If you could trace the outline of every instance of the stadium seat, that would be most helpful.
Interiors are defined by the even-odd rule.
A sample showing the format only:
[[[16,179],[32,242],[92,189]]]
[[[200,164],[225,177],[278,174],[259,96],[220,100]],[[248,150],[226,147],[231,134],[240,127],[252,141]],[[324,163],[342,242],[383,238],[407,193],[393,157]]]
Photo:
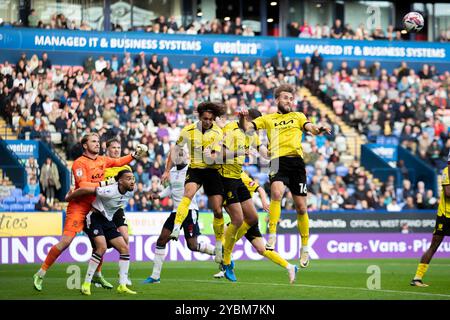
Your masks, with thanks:
[[[27,203],[29,204],[24,204],[23,210],[26,211],[35,211],[35,205],[33,204]]]
[[[0,203],[0,211],[9,211],[10,207],[8,204],[6,204],[2,203],[1,205]]]
[[[257,178],[259,182],[260,185],[264,185],[267,181],[269,178],[267,174],[265,173],[260,172],[255,175],[255,178]]]
[[[57,144],[58,145],[62,143],[62,136],[60,132],[51,132],[51,141],[53,144]]]
[[[30,204],[30,198],[25,196],[20,196],[22,197],[16,197],[16,203],[21,204]]]
[[[30,203],[33,204],[35,204],[39,202],[39,196],[34,196],[36,197],[31,197],[30,199]]]
[[[10,207],[10,211],[24,211],[24,206],[21,204],[11,204]]]
[[[11,196],[16,197],[21,197],[23,193],[22,189],[18,188],[16,188],[11,191]]]
[[[4,198],[2,203],[5,204],[14,204],[16,202],[16,198],[14,196],[11,196]]]
[[[258,167],[257,167],[253,165],[250,165],[245,167],[245,171],[247,171],[249,175],[253,176],[259,172],[259,171]]]
[[[314,175],[315,170],[314,166],[310,165],[306,165],[305,167],[306,171],[306,174],[309,175]]]
[[[339,176],[343,177],[347,175],[349,170],[348,167],[344,166],[339,166],[337,167],[336,168],[336,174]]]

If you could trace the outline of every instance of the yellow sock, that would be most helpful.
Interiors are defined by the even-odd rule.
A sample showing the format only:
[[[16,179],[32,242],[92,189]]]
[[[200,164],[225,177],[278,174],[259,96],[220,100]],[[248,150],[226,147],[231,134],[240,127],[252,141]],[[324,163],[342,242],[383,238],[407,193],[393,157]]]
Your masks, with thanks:
[[[249,225],[244,221],[241,226],[238,230],[236,236],[236,241],[237,241],[243,237],[251,227],[250,225]]]
[[[187,216],[189,211],[189,206],[192,200],[187,197],[183,197],[177,209],[175,220],[175,224],[178,225],[182,225],[183,222]]]
[[[269,214],[269,233],[272,234],[276,234],[277,226],[277,224],[280,218],[281,214],[281,201],[273,200],[270,201]]]
[[[419,263],[414,279],[419,279],[421,280],[427,271],[429,266],[429,264]]]
[[[271,250],[265,250],[263,254],[263,256],[267,258],[273,262],[285,268],[290,264],[275,251]]]
[[[297,224],[299,232],[301,236],[301,239],[302,247],[306,247],[308,246],[309,234],[309,219],[307,211],[303,214],[297,214]]]
[[[230,224],[225,232],[225,243],[223,247],[224,249],[224,253],[223,264],[228,266],[231,262],[231,254],[233,249],[236,242],[236,236],[238,229],[234,224]]]
[[[224,219],[223,217],[219,218],[214,217],[213,220],[213,228],[216,239],[216,241],[221,241],[223,244],[224,236]]]

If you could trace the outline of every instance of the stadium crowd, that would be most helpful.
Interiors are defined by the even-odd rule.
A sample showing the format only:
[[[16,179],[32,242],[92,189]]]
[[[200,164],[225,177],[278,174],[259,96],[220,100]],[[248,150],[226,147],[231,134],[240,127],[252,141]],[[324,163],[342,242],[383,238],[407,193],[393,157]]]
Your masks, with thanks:
[[[324,63],[322,58],[317,52],[303,60],[286,61],[281,53],[265,64],[259,59],[252,64],[237,57],[229,61],[205,58],[200,65],[193,64],[187,69],[174,69],[167,57],[149,56],[142,52],[134,57],[127,53],[122,58],[113,55],[110,61],[101,56],[88,58],[82,67],[53,66],[47,54],[28,56],[24,54],[14,63],[4,61],[0,68],[0,113],[22,138],[41,139],[51,144],[55,132],[61,136],[61,146],[70,161],[81,155],[81,134],[94,131],[100,133],[104,153],[107,139],[120,136],[123,154],[128,154],[139,142],[149,146],[149,157],[132,165],[139,189],[128,205],[127,211],[167,210],[172,207],[169,198],[156,201],[149,201],[149,193],[162,189],[160,178],[164,170],[166,156],[182,128],[196,120],[195,109],[199,103],[206,100],[224,102],[230,120],[241,107],[256,108],[263,113],[275,112],[273,89],[283,83],[310,87],[321,92],[322,97],[334,101],[345,100],[340,115],[371,139],[378,134],[399,134],[403,145],[412,148],[411,136],[415,133],[417,140],[415,152],[435,155],[433,165],[439,167],[438,159],[446,159],[442,155],[443,146],[448,147],[447,126],[441,123],[439,110],[444,110],[447,102],[448,74],[438,75],[432,67],[425,67],[417,74],[404,63],[389,76],[379,63],[367,67],[362,60],[358,68],[350,69],[344,61],[337,69],[329,62]],[[303,141],[309,186],[308,206],[310,210],[365,209],[371,208],[392,210],[422,208],[435,208],[437,204],[431,190],[426,190],[421,182],[415,187],[405,178],[402,188],[396,188],[392,179],[380,186],[367,177],[357,161],[347,166],[340,158],[347,154],[345,138],[339,128],[312,106],[305,97],[298,97],[297,110],[305,113],[313,123],[326,123],[333,128],[333,136],[305,136]],[[269,192],[268,175],[268,163],[258,157],[256,162],[246,164],[245,170]],[[424,118],[408,116],[405,111],[417,103],[419,107],[413,113],[421,112]],[[284,209],[293,209],[292,197],[288,192],[283,204]],[[207,198],[200,192],[198,198],[201,209],[208,208]],[[422,140],[427,133],[430,140],[426,146]],[[256,193],[255,202],[259,209],[262,205]],[[400,81],[396,81],[400,73],[406,76]],[[373,124],[379,124],[380,128],[375,133]],[[379,87],[371,87],[375,78]],[[430,112],[435,112],[435,117],[428,118]]]
[[[349,23],[343,23],[340,19],[336,19],[331,26],[325,23],[312,25],[306,20],[301,22],[295,21],[288,23],[287,28],[287,36],[292,37],[325,39],[323,38],[362,40],[381,40],[398,41],[407,39],[410,37],[405,37],[400,30],[389,24],[385,31],[379,25],[370,31],[365,24],[365,20],[360,23],[357,27],[353,26]],[[149,21],[148,25],[135,27],[125,30],[120,24],[112,24],[111,30],[115,31],[141,31],[154,33],[171,34],[217,34],[251,36],[255,36],[255,32],[251,26],[245,25],[240,17],[236,17],[233,22],[230,18],[223,20],[217,19],[210,20],[201,19],[195,20],[191,23],[184,25],[179,24],[174,16],[167,18],[164,15]],[[35,9],[31,9],[28,19],[28,27],[33,27],[47,29],[64,29],[89,31],[94,30],[87,21],[83,21],[78,22],[67,17],[62,13],[56,13],[51,16],[50,20],[46,21],[40,19]],[[442,42],[446,42],[450,41],[450,28],[440,30],[437,41]],[[22,26],[18,21],[12,25],[18,26]]]

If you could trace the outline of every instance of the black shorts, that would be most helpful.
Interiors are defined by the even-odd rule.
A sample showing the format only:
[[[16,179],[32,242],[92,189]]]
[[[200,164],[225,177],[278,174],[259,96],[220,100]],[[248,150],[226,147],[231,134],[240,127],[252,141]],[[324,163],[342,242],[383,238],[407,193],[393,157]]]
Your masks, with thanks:
[[[261,232],[260,232],[258,223],[257,223],[250,228],[245,235],[246,239],[251,242],[252,242],[255,238],[262,237]]]
[[[198,223],[198,214],[197,210],[189,210],[188,215],[184,221],[183,220],[182,226],[184,231],[184,235],[186,239],[196,237],[201,234],[200,229]],[[171,231],[173,230],[176,213],[177,212],[172,212],[165,222],[163,226],[163,228],[169,229]]]
[[[113,221],[117,228],[118,228],[122,226],[128,226],[126,220],[126,219],[123,208],[121,208],[117,210],[113,217]]]
[[[269,175],[270,183],[277,181],[282,181],[289,189],[293,195],[302,196],[307,196],[307,191],[306,182],[307,184],[305,164],[301,157],[281,157],[271,160],[270,165],[270,170],[271,170]]]
[[[251,196],[249,191],[241,179],[237,179],[221,177],[224,189],[224,206],[229,205],[235,203],[240,203],[245,201],[251,199]]]
[[[450,218],[446,217],[443,215],[441,216],[437,216],[436,221],[435,227],[433,233],[435,235],[446,236],[450,236]]]
[[[189,167],[186,174],[185,184],[187,183],[194,182],[198,184],[203,186],[205,194],[208,196],[221,195],[223,196],[224,192],[220,174],[218,173],[217,169],[205,168],[206,169],[192,168]]]
[[[117,227],[113,221],[109,221],[105,216],[100,213],[94,211],[90,211],[86,218],[85,224],[84,231],[89,237],[94,248],[95,248],[93,239],[98,236],[104,236],[107,242],[109,248],[111,248],[109,241],[118,237],[123,236],[117,231]]]

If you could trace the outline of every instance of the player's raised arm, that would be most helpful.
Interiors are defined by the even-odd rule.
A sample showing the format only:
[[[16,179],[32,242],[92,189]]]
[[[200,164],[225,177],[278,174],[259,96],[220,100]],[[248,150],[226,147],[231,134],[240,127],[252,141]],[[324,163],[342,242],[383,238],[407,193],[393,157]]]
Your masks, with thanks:
[[[93,188],[97,187],[102,186],[102,183],[108,183],[107,181],[97,182],[91,182],[90,179],[89,175],[87,174],[88,170],[84,167],[82,163],[78,163],[74,162],[72,169],[73,176],[75,180],[75,185],[79,187],[80,188]]]
[[[95,195],[96,193],[96,187],[82,187],[75,190],[69,190],[65,197],[65,201],[67,201],[68,202],[80,197],[88,195]]]
[[[240,112],[239,113],[239,126],[246,132],[254,130],[256,130],[256,128],[253,122],[249,121],[248,120],[249,110],[248,112],[247,108],[242,108]]]
[[[303,127],[305,131],[307,131],[313,134],[314,135],[318,135],[322,133],[332,134],[331,133],[331,128],[330,128],[326,126],[318,126],[309,122],[307,122]]]
[[[161,182],[164,183],[169,180],[170,174],[170,170],[172,166],[173,163],[172,158],[172,153],[174,153],[176,148],[178,148],[177,145],[170,147],[169,153],[166,160],[165,166],[165,170],[162,175],[161,178]]]

